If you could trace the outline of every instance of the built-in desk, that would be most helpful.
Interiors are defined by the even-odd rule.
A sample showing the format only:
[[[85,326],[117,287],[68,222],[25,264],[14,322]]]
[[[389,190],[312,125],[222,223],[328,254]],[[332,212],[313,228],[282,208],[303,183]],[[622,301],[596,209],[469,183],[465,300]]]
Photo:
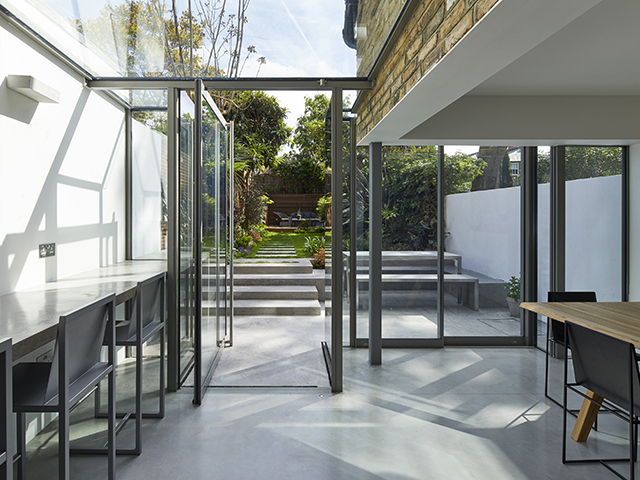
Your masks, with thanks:
[[[136,288],[138,282],[166,270],[166,260],[132,260],[86,272],[44,284],[21,291],[0,296],[0,338],[11,337],[13,342],[12,352],[14,361],[55,339],[60,316],[70,312],[108,294],[115,293],[117,304],[122,303],[134,297]]]

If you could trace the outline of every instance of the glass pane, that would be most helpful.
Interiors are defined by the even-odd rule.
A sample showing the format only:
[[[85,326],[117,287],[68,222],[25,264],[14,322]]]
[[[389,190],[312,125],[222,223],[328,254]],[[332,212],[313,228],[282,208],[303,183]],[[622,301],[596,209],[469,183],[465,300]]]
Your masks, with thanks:
[[[383,206],[382,263],[382,338],[438,338],[437,287],[437,153],[436,147],[409,147],[391,146],[383,148],[382,181]],[[364,257],[362,268],[368,272],[368,258]]]
[[[180,368],[181,382],[188,373],[194,358],[194,320],[195,309],[194,299],[195,269],[193,245],[194,241],[193,204],[194,200],[193,191],[193,152],[194,106],[188,94],[183,91],[180,95],[179,184],[179,253],[180,274],[179,278],[180,344]]]
[[[262,0],[225,2],[204,0],[163,2],[152,0],[117,2],[102,0],[3,0],[9,10],[87,71],[99,77],[121,76],[126,77],[161,76],[170,77],[325,77],[354,76],[356,69],[355,49],[348,46],[343,39],[342,31],[345,24],[345,4],[341,2],[269,2]],[[353,14],[349,23],[353,28],[355,20]],[[381,32],[376,29],[370,38]],[[235,52],[228,46],[237,46]]]
[[[357,77],[368,77],[385,44],[390,33],[407,0],[389,0],[384,2],[364,2],[358,10],[358,2],[345,2],[355,4],[354,10],[350,11],[348,5],[345,15],[345,33],[357,46],[358,55],[357,62]]]
[[[445,253],[450,258],[445,257],[445,336],[521,336],[520,310],[515,301],[510,312],[507,287],[515,296],[519,297],[520,275],[520,196],[519,177],[513,173],[520,162],[520,150],[508,147],[479,147],[476,154],[470,156],[460,153],[445,156]]]
[[[159,252],[164,252],[166,248],[167,220],[167,152],[166,113],[134,112],[134,120],[132,124],[132,171],[131,175],[132,187],[132,258],[137,259],[148,257],[157,257]]]
[[[203,121],[202,128],[203,153],[202,162],[202,228],[203,242],[202,247],[203,275],[202,282],[203,296],[201,334],[202,338],[202,382],[206,381],[218,351],[218,347],[223,346],[225,332],[226,258],[226,197],[225,193],[226,189],[226,146],[227,142],[226,131],[212,110],[204,100],[202,106]]]
[[[356,177],[357,185],[355,195],[356,223],[356,247],[357,261],[356,273],[362,273],[357,270],[362,265],[369,254],[369,166],[368,149],[364,147],[357,148],[356,169]],[[368,310],[369,300],[368,296],[369,292],[368,284],[364,284],[358,289],[359,295],[357,302],[356,338],[369,338],[369,314]]]
[[[566,291],[596,291],[597,301],[621,301],[621,253],[622,221],[621,217],[622,167],[622,149],[617,147],[566,147]]]

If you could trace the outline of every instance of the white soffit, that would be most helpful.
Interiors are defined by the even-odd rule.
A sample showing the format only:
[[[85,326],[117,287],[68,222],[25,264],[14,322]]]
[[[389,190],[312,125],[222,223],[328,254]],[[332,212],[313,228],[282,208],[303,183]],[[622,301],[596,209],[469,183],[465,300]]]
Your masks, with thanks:
[[[39,80],[31,76],[25,75],[7,75],[7,87],[10,89],[41,103],[59,103],[60,99],[60,92]]]
[[[515,61],[602,1],[598,0],[501,0],[431,69],[402,99],[361,141],[360,145],[378,142],[389,144],[410,143],[401,140],[407,133]]]

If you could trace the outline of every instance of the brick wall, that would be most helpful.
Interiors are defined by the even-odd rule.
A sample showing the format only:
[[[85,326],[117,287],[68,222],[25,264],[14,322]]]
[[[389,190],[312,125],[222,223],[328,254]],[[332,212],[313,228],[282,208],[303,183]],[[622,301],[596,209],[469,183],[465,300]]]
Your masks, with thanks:
[[[423,0],[418,6],[391,51],[374,82],[373,89],[365,93],[358,111],[358,140],[368,133],[433,66],[481,19],[498,0]],[[374,23],[365,17],[372,14],[384,16],[393,14],[396,2],[390,2],[388,9],[385,2],[374,0],[360,0],[360,8],[361,24]],[[378,42],[366,41],[358,44],[358,57],[367,58],[368,50],[374,51]]]

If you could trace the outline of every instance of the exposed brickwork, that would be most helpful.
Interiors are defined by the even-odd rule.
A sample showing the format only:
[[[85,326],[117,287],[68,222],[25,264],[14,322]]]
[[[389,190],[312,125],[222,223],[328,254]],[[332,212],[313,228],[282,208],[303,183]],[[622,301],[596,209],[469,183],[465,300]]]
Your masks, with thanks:
[[[392,49],[390,55],[382,66],[371,91],[365,93],[358,113],[358,139],[360,139],[378,123],[424,75],[428,73],[442,58],[491,8],[499,0],[423,0],[417,8]],[[367,76],[380,52],[381,47],[395,23],[404,1],[395,0],[387,2],[376,0],[360,0],[359,25],[367,27],[367,41],[358,40],[358,56],[361,60],[358,72],[359,76]],[[385,38],[375,37],[383,33]]]

